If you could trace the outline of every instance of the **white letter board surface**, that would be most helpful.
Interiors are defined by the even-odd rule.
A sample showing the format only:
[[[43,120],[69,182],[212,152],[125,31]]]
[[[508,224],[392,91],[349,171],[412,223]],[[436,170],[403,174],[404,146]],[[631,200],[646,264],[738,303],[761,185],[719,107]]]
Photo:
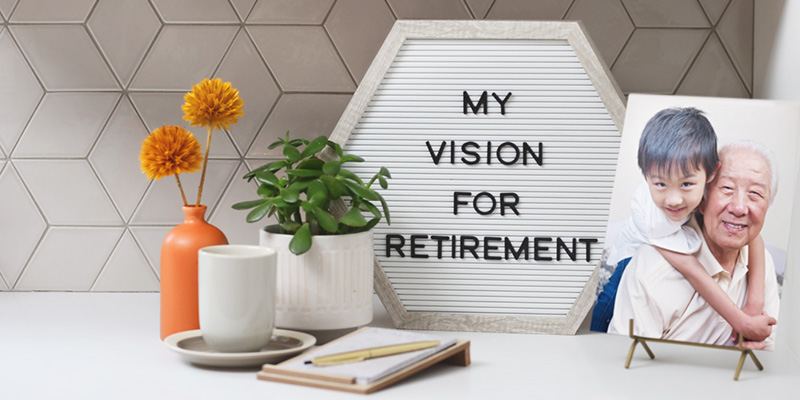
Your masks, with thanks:
[[[396,325],[401,328],[574,334],[592,304],[607,223],[619,148],[623,108],[623,98],[577,22],[441,21],[397,21],[333,133],[332,140],[343,143],[346,150],[367,160],[347,166],[366,181],[383,165],[393,174],[387,190],[379,189],[391,211],[391,226],[384,220],[374,228],[377,291]]]

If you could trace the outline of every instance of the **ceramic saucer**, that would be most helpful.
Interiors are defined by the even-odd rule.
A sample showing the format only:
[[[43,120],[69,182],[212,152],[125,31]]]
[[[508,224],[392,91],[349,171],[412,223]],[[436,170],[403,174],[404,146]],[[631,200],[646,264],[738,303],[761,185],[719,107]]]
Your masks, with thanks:
[[[284,360],[309,348],[317,342],[313,336],[300,332],[281,329],[275,329],[272,338],[268,344],[260,350],[255,352],[223,353],[210,349],[203,339],[200,330],[193,330],[176,333],[164,339],[164,343],[171,349],[181,355],[184,360],[197,365],[220,367],[236,367],[259,366],[266,363],[273,363]]]

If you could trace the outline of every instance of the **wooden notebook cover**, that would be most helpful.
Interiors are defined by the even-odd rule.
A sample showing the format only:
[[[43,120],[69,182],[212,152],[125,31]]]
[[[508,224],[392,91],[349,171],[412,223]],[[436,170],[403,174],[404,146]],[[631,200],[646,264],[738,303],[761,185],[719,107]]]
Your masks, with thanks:
[[[363,394],[371,393],[382,389],[424,370],[433,365],[443,362],[461,366],[468,366],[470,362],[470,342],[461,340],[444,350],[418,362],[378,380],[367,384],[357,384],[354,377],[335,376],[328,374],[316,374],[280,368],[282,364],[304,357],[302,354],[276,365],[265,364],[256,377],[261,380],[295,384],[312,387],[330,389]],[[360,331],[355,331],[336,340],[341,340]]]

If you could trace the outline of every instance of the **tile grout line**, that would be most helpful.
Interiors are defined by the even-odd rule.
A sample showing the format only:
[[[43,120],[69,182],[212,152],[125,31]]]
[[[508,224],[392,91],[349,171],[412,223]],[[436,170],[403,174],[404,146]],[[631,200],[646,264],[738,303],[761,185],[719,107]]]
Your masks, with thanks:
[[[238,10],[234,5],[232,1],[233,0],[227,0],[228,5],[232,8],[234,13],[239,20],[240,23],[244,23],[244,21]]]
[[[82,22],[84,25],[88,25],[88,21],[93,14],[98,5],[100,0],[95,0],[95,1],[87,14]]]
[[[611,72],[622,54],[630,42],[633,36],[638,28],[635,23],[630,13],[625,5],[623,0],[618,0],[629,21],[633,27],[633,30],[631,31],[620,49],[612,62],[607,69]]]
[[[643,30],[708,30],[713,28],[709,26],[703,27],[699,26],[636,26],[636,29]]]
[[[481,19],[486,19],[489,15],[495,5],[495,4],[497,0],[492,0],[491,4],[490,5],[487,9],[484,15]]]
[[[81,24],[90,40],[100,55],[101,58],[111,74],[115,81],[120,91],[124,90],[124,86],[122,82],[121,78],[115,68],[111,65],[110,61],[91,30],[88,25],[88,21],[91,17],[96,7],[99,3],[99,0],[97,0],[94,6],[90,12],[87,16],[84,22]]]
[[[355,91],[284,91],[283,94],[303,94],[324,95],[353,95]]]
[[[716,24],[712,22],[710,17],[703,6],[700,0],[696,0],[696,3],[705,17],[708,22],[710,27],[715,30]]]
[[[16,11],[16,10],[19,5],[21,0],[16,0],[11,10],[6,18],[10,23],[11,19]]]
[[[44,26],[53,25],[74,26],[81,25],[85,22],[81,21],[13,21],[15,22],[8,21],[7,24],[17,26]]]
[[[560,19],[563,20],[565,19],[574,6],[577,0],[572,0],[571,2],[563,14]]]
[[[46,215],[42,209],[36,201],[34,196],[32,192],[29,188],[22,175],[19,171],[15,164],[17,160],[8,160],[5,168],[11,168],[15,173],[19,179],[26,191],[31,200],[34,204],[38,211],[48,228],[52,226],[52,225]],[[37,161],[49,161],[46,159],[42,160]]]
[[[210,223],[212,219],[216,214],[217,210],[225,197],[228,191],[231,187],[241,166],[244,164],[244,159],[240,159],[233,171],[232,175],[228,181],[224,186],[221,192],[220,196],[212,210],[209,211],[207,220]]]
[[[361,80],[356,80],[355,77],[348,66],[344,58],[336,46],[327,28],[323,24],[319,27],[321,27],[325,35],[338,58],[344,67],[348,75],[351,79],[354,86],[354,91],[356,90]]]
[[[716,35],[717,39],[720,43],[721,47],[738,78],[740,82],[744,88],[746,93],[752,98],[753,94],[752,90],[748,86],[745,79],[741,74],[728,49],[722,37],[718,34],[717,29],[718,26],[722,21],[728,11],[729,7],[733,4],[734,0],[730,0],[727,4],[721,13],[716,23],[712,25],[712,34]],[[754,57],[750,59],[752,63]]]
[[[7,290],[8,291],[12,291],[12,289],[7,280],[4,276],[4,275],[1,270],[0,273],[0,279],[5,286]],[[0,290],[0,292],[1,292],[5,290]]]
[[[131,212],[130,216],[126,220],[124,218],[125,224],[129,226],[132,222],[134,216],[136,215],[143,203],[146,195],[150,190],[150,189],[153,184],[152,178],[148,183],[134,208]],[[126,94],[125,96],[139,121],[142,125],[149,136],[149,129],[133,100],[131,99],[129,94]]]
[[[228,177],[227,182],[224,184],[219,196],[216,200],[214,205],[207,209],[208,213],[207,221],[209,221],[215,213],[230,186],[235,178],[240,166],[243,161],[242,159],[238,159],[236,165],[231,173]]]
[[[131,227],[127,227],[127,229],[131,235],[132,239],[148,265],[151,271],[154,275],[159,283],[160,285],[160,273],[156,271],[155,265],[151,259],[148,256],[136,235],[131,228]],[[132,227],[136,228],[136,226]]]
[[[11,159],[14,152],[35,116],[40,109],[44,99],[48,93],[47,89],[33,65],[30,61],[17,40],[11,29],[7,25],[6,31],[20,54],[39,85],[39,88],[43,91],[36,105],[31,113],[13,145],[8,151],[7,157]]]
[[[240,34],[244,28],[241,26],[239,26],[236,32],[232,36],[231,40],[226,47],[220,59],[216,64],[215,67],[210,75],[211,77],[215,77],[222,64],[226,59],[227,56],[230,52],[233,46]]]
[[[248,22],[247,21],[250,17],[255,9],[256,5],[258,5],[259,4],[261,0],[255,0],[247,13],[242,22],[244,23]]]
[[[104,135],[111,121],[116,114],[120,107],[122,100],[125,96],[121,91],[115,102],[115,104],[105,121],[87,154],[85,158],[87,164],[100,185],[101,188],[107,197],[121,221],[125,221],[119,206],[114,199],[106,185],[100,177],[98,172],[90,158],[94,152],[99,142]]]
[[[121,233],[119,237],[117,238],[116,243],[112,246],[111,250],[106,258],[97,274],[93,280],[88,290],[83,291],[85,292],[92,292],[98,281],[100,277],[106,269],[107,266],[110,260],[113,256],[118,248],[127,229],[128,228],[123,228]]]
[[[281,92],[281,93],[285,93],[280,81],[279,81],[266,60],[266,58],[257,44],[252,35],[252,34],[248,28],[248,24],[244,28],[244,30],[247,34],[248,37],[256,50],[256,52],[266,67],[269,74],[273,81]]]
[[[151,51],[164,29],[164,24],[159,15],[157,11],[154,9],[150,0],[148,0],[148,4],[150,4],[150,9],[155,15],[159,22],[159,26],[155,33],[149,41],[148,45],[145,50],[133,71],[132,71],[127,83],[124,87],[124,91],[127,93],[132,92],[130,87]]]
[[[0,271],[0,279],[5,285],[8,291],[11,291],[12,289],[1,270]],[[6,169],[9,162],[6,162],[4,159],[2,166],[0,166],[0,178],[2,178],[3,174],[3,173]]]
[[[115,114],[119,108],[121,101],[125,96],[122,92],[118,92],[117,100],[115,100],[115,104],[112,108],[108,116],[106,116],[105,120],[93,142],[89,149],[84,158],[88,161],[90,157],[94,151],[97,145],[111,121]]]
[[[166,23],[166,22],[161,13],[155,5],[153,1],[154,0],[146,0],[157,17],[162,26]]]
[[[320,25],[323,26],[326,24],[329,17],[338,2],[338,0],[333,0],[331,4],[326,12]]]
[[[242,24],[237,30],[234,34],[232,39],[221,56],[220,60],[217,64],[210,76],[214,78],[219,78],[217,75],[223,64],[233,48],[233,47],[244,30],[244,25]],[[221,129],[222,134],[224,135],[231,144],[239,159],[243,157],[239,148],[239,147],[228,130],[224,129]],[[209,154],[209,159],[213,159],[212,158]]]
[[[753,94],[751,89],[748,86],[737,64],[734,60],[732,56],[732,52],[728,50],[728,46],[722,36],[717,33],[717,27],[722,21],[725,17],[730,7],[734,2],[734,0],[730,0],[727,5],[721,14],[717,22],[714,26],[714,33],[717,34],[717,37],[726,56],[729,60],[732,65],[737,76],[744,87],[747,94],[752,98]],[[751,63],[753,62],[754,56],[754,52],[751,58]]]
[[[477,18],[476,17],[473,11],[469,5],[468,4],[466,0],[461,0],[462,5],[465,7],[468,13],[473,20]]]
[[[25,262],[16,279],[13,283],[13,286],[9,286],[9,290],[15,290],[19,284],[36,254],[39,252],[43,242],[48,233],[52,229],[49,225],[40,235],[33,249]]]
[[[264,55],[254,39],[247,25],[243,29],[251,43],[255,49],[256,53],[263,64],[266,68],[269,75],[279,92],[277,97],[273,103],[261,124],[243,154],[243,160],[249,154],[262,129],[265,127],[267,122],[276,108],[281,99],[286,93],[281,84],[270,67]],[[255,3],[251,12],[255,9]]]
[[[266,125],[267,122],[277,106],[284,94],[280,92],[278,96],[270,107],[264,119],[260,124],[255,134],[251,140],[247,147],[243,153],[242,160],[246,159],[257,139],[259,135]]]
[[[124,223],[125,219],[122,214],[118,206],[114,201],[108,190],[100,177],[92,163],[86,158],[86,163],[89,167],[93,175],[100,185],[100,187],[108,199],[113,208],[120,220]]]
[[[715,33],[713,29],[709,29],[709,32],[704,40],[698,49],[697,53],[693,56],[686,69],[682,72],[681,77],[675,85],[672,90],[671,94],[676,94],[685,80],[688,75],[705,49],[710,39]]]
[[[40,235],[33,249],[29,255],[14,282],[9,288],[10,290],[14,290],[18,285],[29,265],[34,257],[38,252],[42,243],[43,243],[45,237],[52,227],[49,220],[39,205],[22,176],[22,175],[11,160],[7,163],[7,168],[10,168],[17,176],[27,194],[39,213],[40,217],[45,221],[45,229]]]
[[[384,0],[384,4],[386,5],[393,17],[394,17],[395,21],[399,19],[395,11],[392,7],[388,0]]]

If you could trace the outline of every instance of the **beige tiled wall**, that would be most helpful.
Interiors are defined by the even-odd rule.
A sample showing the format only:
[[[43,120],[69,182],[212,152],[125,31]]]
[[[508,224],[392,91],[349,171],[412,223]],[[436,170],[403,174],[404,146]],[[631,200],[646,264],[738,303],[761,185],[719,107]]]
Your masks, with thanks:
[[[149,131],[163,124],[181,123],[182,94],[195,82],[206,76],[219,76],[234,83],[246,101],[246,115],[235,128],[215,135],[205,198],[211,222],[223,229],[233,243],[255,243],[258,226],[244,224],[244,214],[231,210],[229,205],[252,196],[254,190],[239,179],[248,169],[275,155],[265,145],[287,130],[306,137],[330,132],[395,19],[581,19],[624,91],[751,97],[752,90],[753,0],[181,0],[0,0],[0,286],[0,290],[147,291],[158,290],[159,250],[164,233],[181,220],[179,197],[173,181],[149,183],[138,170],[138,146]],[[184,178],[186,187],[196,187],[197,174]]]

